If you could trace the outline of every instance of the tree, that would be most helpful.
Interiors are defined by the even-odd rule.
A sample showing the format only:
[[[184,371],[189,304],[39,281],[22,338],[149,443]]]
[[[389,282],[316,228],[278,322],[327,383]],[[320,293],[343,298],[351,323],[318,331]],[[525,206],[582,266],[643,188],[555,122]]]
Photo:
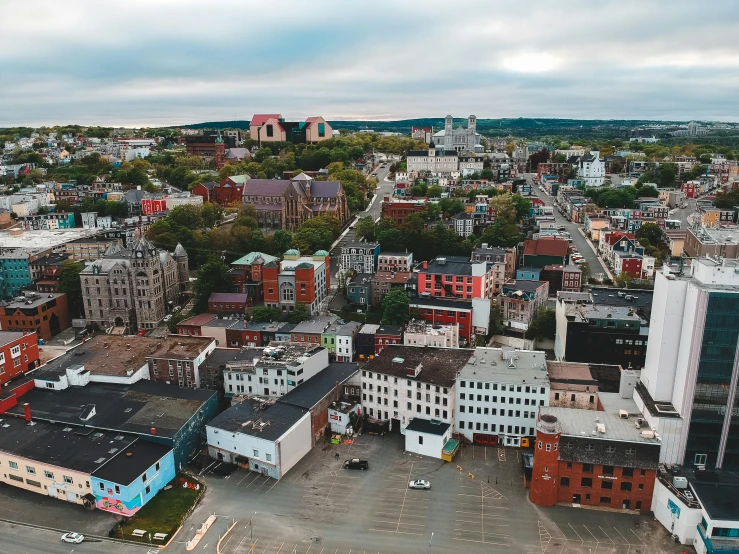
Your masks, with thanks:
[[[520,242],[521,236],[520,230],[515,223],[497,219],[494,223],[486,228],[482,235],[481,241],[491,246],[511,247],[516,245]]]
[[[223,219],[224,209],[219,204],[207,202],[201,207],[201,216],[203,221],[203,225],[207,227],[214,227]]]
[[[386,295],[383,299],[382,304],[383,311],[382,320],[383,324],[402,325],[408,322],[410,318],[409,311],[409,299],[408,294],[404,288],[394,287]]]
[[[659,192],[654,186],[648,185],[644,185],[646,186],[642,186],[638,189],[639,197],[646,197],[659,198]]]
[[[580,263],[579,268],[581,272],[581,283],[583,284],[588,283],[592,273],[591,269],[588,262],[585,262],[581,264]]]
[[[616,285],[621,288],[628,288],[634,282],[634,277],[630,273],[626,272],[622,272],[614,278]]]
[[[529,171],[534,172],[537,170],[539,163],[546,163],[549,159],[549,150],[546,148],[542,148],[541,150],[529,156]]]
[[[376,226],[374,220],[371,216],[366,216],[368,217],[361,218],[356,225],[355,230],[355,239],[360,240],[374,241],[375,239]]]
[[[62,266],[62,272],[59,285],[59,291],[67,295],[67,303],[69,310],[78,316],[84,316],[82,290],[80,276],[81,271],[85,269],[85,264],[81,262],[76,262],[70,259],[66,259]]]
[[[664,240],[664,232],[657,224],[651,223],[645,223],[637,230],[635,235],[642,245],[642,246],[646,246],[650,245],[656,247],[660,245]]]
[[[253,321],[258,322],[269,322],[278,321],[282,319],[282,311],[277,307],[257,306],[252,309],[252,317]]]
[[[555,310],[551,308],[540,308],[534,317],[526,332],[527,337],[541,340],[548,339],[554,339],[556,332],[556,317]]]
[[[512,195],[511,200],[515,208],[516,216],[516,221],[520,221],[529,214],[532,208],[532,201],[519,195]]]
[[[620,174],[623,170],[623,165],[621,162],[617,161],[613,161],[610,165],[610,172],[613,174]]]
[[[429,198],[436,198],[441,197],[442,191],[441,187],[437,185],[432,186],[427,189],[427,194]]]
[[[229,268],[225,264],[218,260],[211,260],[201,267],[193,288],[195,303],[193,311],[199,313],[207,311],[208,307],[208,299],[213,292],[223,292],[231,290],[232,285],[229,273]]]
[[[274,247],[274,251],[279,254],[282,254],[293,247],[293,234],[287,230],[281,229],[276,231],[272,236],[272,240]]]
[[[502,311],[497,304],[492,304],[490,312],[489,321],[489,327],[488,332],[489,336],[498,335],[502,334],[505,329],[505,325]]]
[[[289,315],[289,319],[290,323],[296,324],[306,320],[310,318],[310,313],[306,305],[301,303],[297,303],[294,308],[294,309]]]

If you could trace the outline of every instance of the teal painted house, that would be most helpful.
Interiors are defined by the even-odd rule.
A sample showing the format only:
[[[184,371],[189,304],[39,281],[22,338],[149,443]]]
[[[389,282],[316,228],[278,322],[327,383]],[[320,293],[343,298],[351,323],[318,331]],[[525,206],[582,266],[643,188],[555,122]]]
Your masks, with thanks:
[[[91,482],[97,508],[102,510],[129,517],[134,514],[150,500],[176,476],[175,463],[172,449],[166,446],[138,439],[92,473]]]
[[[22,289],[29,288],[33,283],[30,270],[29,261],[29,253],[24,250],[20,249],[15,251],[10,252],[0,255],[0,295],[4,297],[16,296]]]

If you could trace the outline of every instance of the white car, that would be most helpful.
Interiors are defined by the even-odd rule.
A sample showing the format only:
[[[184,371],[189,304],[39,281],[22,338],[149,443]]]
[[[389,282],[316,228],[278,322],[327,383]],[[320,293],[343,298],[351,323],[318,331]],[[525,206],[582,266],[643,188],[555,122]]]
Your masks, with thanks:
[[[66,533],[61,537],[61,541],[63,542],[77,544],[84,542],[84,536],[78,533],[70,532],[71,533]]]
[[[574,260],[574,262],[577,266],[578,265],[585,263],[585,260],[582,258],[581,258]]]
[[[410,489],[422,489],[427,490],[431,488],[431,485],[429,481],[420,479],[418,480],[410,481],[408,485]]]
[[[164,316],[163,321],[163,322],[167,323],[168,322],[172,319],[172,314],[168,314]]]

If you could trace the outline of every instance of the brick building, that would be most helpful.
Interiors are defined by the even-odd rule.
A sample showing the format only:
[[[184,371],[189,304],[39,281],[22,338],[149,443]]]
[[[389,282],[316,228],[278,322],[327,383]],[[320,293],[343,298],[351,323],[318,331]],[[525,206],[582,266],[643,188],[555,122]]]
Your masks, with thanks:
[[[411,252],[401,253],[391,252],[379,253],[377,265],[377,271],[409,272],[413,270],[413,253]]]
[[[47,341],[70,326],[70,319],[68,310],[66,294],[57,293],[39,294],[33,291],[24,291],[24,295],[0,307],[0,329],[7,331],[15,331],[36,332],[38,337]]]
[[[496,265],[488,262],[471,262],[465,258],[451,256],[449,257],[439,257],[429,262],[424,261],[421,269],[417,271],[418,279],[418,291],[419,295],[427,294],[432,297],[468,300],[475,298],[493,298],[496,290]]]
[[[377,330],[374,336],[375,346],[375,355],[379,355],[387,348],[392,345],[403,345],[403,328],[399,325],[381,325]]]
[[[213,182],[199,183],[192,189],[192,194],[197,195],[202,197],[204,202],[211,202],[223,205],[241,204],[245,186],[245,184],[249,178],[248,175],[235,175],[225,178],[218,183]]]
[[[615,414],[600,411],[566,408],[540,407],[536,431],[533,467],[529,493],[530,499],[535,505],[548,507],[558,504],[595,506],[614,509],[650,511],[655,480],[659,462],[660,440],[648,426],[642,426],[642,420],[623,413]]]
[[[419,213],[426,209],[426,198],[414,200],[414,199],[399,200],[386,196],[384,196],[382,206],[382,217],[392,219],[398,227],[404,225],[406,217],[412,213]]]
[[[561,266],[563,265],[547,265],[540,271],[539,280],[549,282],[549,296],[556,296],[558,291],[579,292],[582,285],[582,271],[575,265]]]
[[[262,271],[264,287],[264,300],[265,306],[278,307],[284,312],[289,312],[295,309],[296,304],[304,304],[312,315],[317,313],[322,302],[330,290],[330,257],[328,252],[324,250],[317,251],[311,256],[301,256],[298,250],[292,249],[285,252],[282,261],[275,260],[264,265]]]
[[[149,368],[151,380],[180,386],[198,388],[206,386],[212,387],[212,383],[202,383],[199,368],[204,359],[214,351],[217,342],[211,337],[191,337],[171,336],[163,340],[157,339],[136,338],[155,343],[146,345],[146,358]],[[132,345],[139,347],[141,341],[131,341]]]
[[[207,160],[214,160],[217,168],[219,169],[225,165],[225,143],[220,135],[215,136],[193,135],[184,137],[187,155],[203,157]]]
[[[372,305],[380,305],[386,294],[394,287],[401,287],[406,288],[409,281],[413,274],[409,272],[401,272],[379,271],[372,277],[371,284],[371,288],[370,301]]]
[[[39,353],[37,335],[36,333],[29,333],[4,331],[0,333],[0,371],[0,386],[4,385],[11,380],[38,366],[39,362]]]
[[[278,258],[261,252],[252,252],[231,263],[231,268],[229,272],[233,287],[233,292],[242,293],[246,294],[255,301],[262,301],[264,297],[262,270],[265,264],[272,262],[278,261]]]
[[[213,292],[208,299],[208,309],[210,312],[224,314],[244,314],[247,308],[251,303],[247,294],[237,293],[229,293]]]

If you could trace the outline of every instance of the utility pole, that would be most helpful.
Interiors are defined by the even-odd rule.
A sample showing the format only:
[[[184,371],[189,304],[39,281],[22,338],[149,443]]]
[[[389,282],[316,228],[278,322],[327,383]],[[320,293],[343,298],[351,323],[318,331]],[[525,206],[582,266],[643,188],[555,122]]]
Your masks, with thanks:
[[[253,544],[253,520],[257,513],[256,510],[253,515],[249,521],[250,535],[250,540]]]
[[[431,535],[427,552],[430,552],[430,550],[432,543],[434,535],[434,532],[432,532]]]

